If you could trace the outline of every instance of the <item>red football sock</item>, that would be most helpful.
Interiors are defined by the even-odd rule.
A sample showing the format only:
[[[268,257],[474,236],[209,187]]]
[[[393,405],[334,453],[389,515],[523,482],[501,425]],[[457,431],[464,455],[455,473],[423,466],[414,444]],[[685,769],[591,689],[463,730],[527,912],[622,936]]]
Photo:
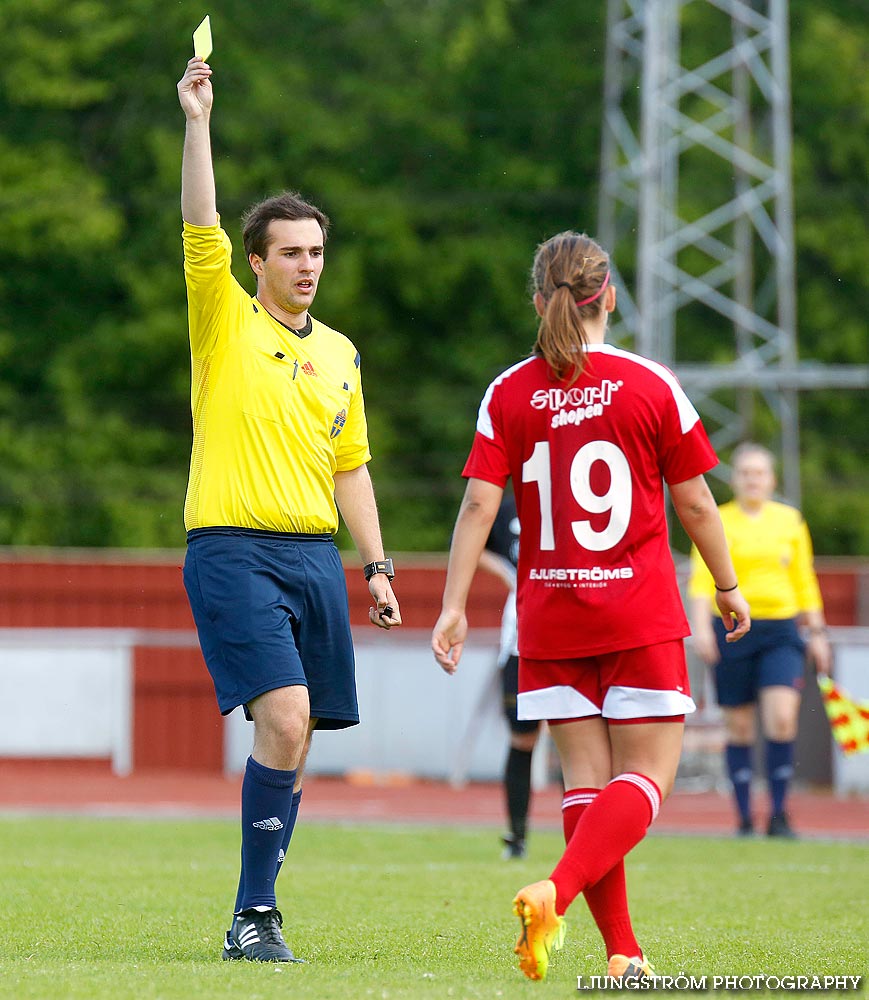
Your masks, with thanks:
[[[648,827],[657,814],[661,799],[660,791],[651,779],[637,773],[625,773],[614,778],[585,809],[558,864],[550,877],[556,888],[556,912],[562,915],[578,894],[596,883],[620,861],[643,837]]]
[[[592,916],[604,940],[607,958],[615,954],[622,954],[631,957],[642,953],[634,934],[628,908],[624,862],[622,858],[596,883],[587,887],[583,894]],[[569,843],[580,817],[599,793],[599,789],[583,788],[565,792],[562,805],[565,842]]]

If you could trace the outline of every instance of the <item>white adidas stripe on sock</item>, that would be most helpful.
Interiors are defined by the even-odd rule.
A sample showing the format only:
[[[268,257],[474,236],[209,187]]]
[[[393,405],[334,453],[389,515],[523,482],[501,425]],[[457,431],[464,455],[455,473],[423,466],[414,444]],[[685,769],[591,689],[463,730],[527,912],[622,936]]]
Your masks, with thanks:
[[[573,806],[582,805],[589,805],[597,797],[598,791],[592,792],[582,792],[568,793],[564,795],[562,803],[562,812]]]
[[[650,824],[657,818],[661,803],[660,793],[655,784],[651,780],[640,774],[633,772],[626,772],[613,778],[611,782],[622,781],[632,784],[640,790],[648,800],[652,813]]]

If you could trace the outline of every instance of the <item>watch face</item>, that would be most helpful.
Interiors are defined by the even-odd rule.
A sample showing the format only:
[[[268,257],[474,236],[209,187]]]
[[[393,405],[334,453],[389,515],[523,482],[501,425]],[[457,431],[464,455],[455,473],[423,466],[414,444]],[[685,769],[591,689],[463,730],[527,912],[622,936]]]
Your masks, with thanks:
[[[374,575],[382,573],[388,576],[391,581],[394,577],[394,570],[392,560],[388,558],[384,560],[380,560],[367,564],[363,568],[363,572],[366,580],[368,580]]]

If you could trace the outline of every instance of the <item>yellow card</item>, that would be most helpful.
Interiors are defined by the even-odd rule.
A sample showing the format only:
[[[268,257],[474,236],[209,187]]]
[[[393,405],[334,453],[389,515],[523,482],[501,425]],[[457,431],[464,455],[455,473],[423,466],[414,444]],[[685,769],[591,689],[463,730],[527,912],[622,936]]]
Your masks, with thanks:
[[[200,57],[204,60],[208,59],[212,52],[212,37],[210,21],[210,16],[206,15],[200,24],[193,33],[194,55]]]

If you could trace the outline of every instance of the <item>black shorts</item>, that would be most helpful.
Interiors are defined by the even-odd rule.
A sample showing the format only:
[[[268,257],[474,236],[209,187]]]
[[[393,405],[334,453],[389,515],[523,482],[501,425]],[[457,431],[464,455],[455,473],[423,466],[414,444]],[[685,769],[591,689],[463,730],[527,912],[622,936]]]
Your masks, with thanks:
[[[271,689],[304,684],[309,690],[311,717],[319,719],[320,729],[341,729],[359,722],[346,584],[341,558],[330,535],[299,535],[234,528],[208,528],[190,531],[183,576],[206,664],[213,680],[220,710],[224,715]]]
[[[502,668],[502,699],[504,714],[512,733],[519,734],[524,734],[536,732],[540,724],[538,720],[526,721],[517,720],[518,675],[519,667],[519,656],[510,656]]]

